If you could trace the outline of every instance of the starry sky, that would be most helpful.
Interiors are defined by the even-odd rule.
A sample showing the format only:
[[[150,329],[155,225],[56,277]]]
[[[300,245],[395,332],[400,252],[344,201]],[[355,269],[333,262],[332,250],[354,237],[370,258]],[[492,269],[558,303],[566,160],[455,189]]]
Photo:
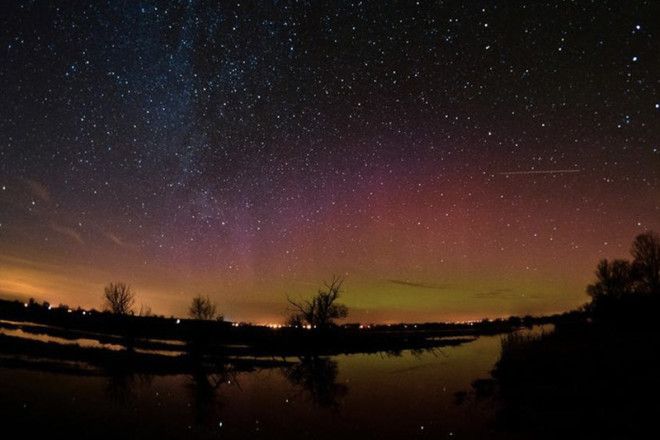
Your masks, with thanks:
[[[7,0],[0,9],[0,297],[36,299],[99,308],[104,284],[120,279],[132,285],[142,303],[158,314],[183,316],[193,295],[208,293],[228,319],[261,322],[282,322],[288,295],[297,298],[314,293],[322,280],[338,273],[346,277],[344,298],[352,321],[375,322],[453,320],[566,311],[588,301],[584,291],[599,258],[626,257],[633,236],[648,229],[660,230],[660,3],[656,1],[555,1],[314,2],[119,1],[59,2]]]

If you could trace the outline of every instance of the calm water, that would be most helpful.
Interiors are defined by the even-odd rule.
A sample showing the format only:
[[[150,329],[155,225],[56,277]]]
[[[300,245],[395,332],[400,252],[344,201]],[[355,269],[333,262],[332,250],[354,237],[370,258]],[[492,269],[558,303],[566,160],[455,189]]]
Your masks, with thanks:
[[[417,354],[406,351],[399,356],[375,355],[352,355],[306,360],[290,368],[265,369],[253,372],[222,375],[141,376],[120,374],[87,377],[0,368],[0,417],[4,428],[15,427],[25,434],[44,429],[72,438],[116,437],[121,438],[307,438],[311,439],[394,438],[474,438],[493,437],[491,430],[494,414],[492,404],[470,400],[460,405],[456,403],[455,392],[469,390],[472,380],[487,377],[500,353],[500,336],[480,338],[465,345]]]

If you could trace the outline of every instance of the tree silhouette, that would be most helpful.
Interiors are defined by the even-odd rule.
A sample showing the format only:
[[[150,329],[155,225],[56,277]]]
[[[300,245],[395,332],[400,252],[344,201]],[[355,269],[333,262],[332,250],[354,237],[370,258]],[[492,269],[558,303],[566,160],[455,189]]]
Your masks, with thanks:
[[[330,282],[324,282],[325,289],[319,289],[317,293],[311,300],[295,301],[288,298],[288,302],[295,311],[288,319],[287,323],[296,325],[305,322],[309,325],[316,328],[325,328],[334,324],[334,320],[346,317],[348,314],[348,308],[342,304],[336,304],[336,300],[340,297],[343,280],[341,277],[333,276]]]
[[[596,282],[587,286],[587,292],[592,298],[592,302],[587,307],[594,317],[603,318],[603,320],[611,323],[615,322],[628,325],[635,322],[655,320],[654,312],[660,304],[660,237],[656,232],[649,231],[637,236],[633,242],[631,249],[633,259],[632,263],[628,261],[619,259],[611,261],[601,260],[597,266],[596,275]]]
[[[201,320],[210,320],[214,318],[216,314],[216,305],[212,302],[208,296],[204,297],[200,295],[193,298],[192,303],[189,309],[189,316],[194,319]]]
[[[302,313],[292,313],[286,320],[286,325],[290,327],[299,328],[305,325],[305,321],[302,316]]]
[[[619,298],[626,294],[633,292],[632,266],[628,261],[619,259],[611,261],[604,259],[599,262],[595,273],[597,280],[594,284],[587,285],[587,293],[596,301],[606,298]]]
[[[114,283],[111,283],[106,286],[104,290],[104,309],[116,314],[123,315],[131,313],[135,300],[135,296],[130,286],[122,282],[118,282]]]
[[[638,289],[640,293],[655,294],[660,294],[660,235],[653,231],[649,231],[639,235],[635,239],[632,246],[631,253],[634,259],[632,265],[633,270],[638,282]]]

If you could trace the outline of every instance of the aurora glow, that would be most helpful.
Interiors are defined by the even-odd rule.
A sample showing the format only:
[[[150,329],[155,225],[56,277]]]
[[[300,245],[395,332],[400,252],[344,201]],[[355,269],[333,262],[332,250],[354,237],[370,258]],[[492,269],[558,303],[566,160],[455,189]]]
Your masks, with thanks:
[[[10,2],[2,15],[0,76],[3,86],[0,125],[0,295],[98,308],[104,283],[125,280],[157,314],[183,315],[193,294],[209,294],[229,320],[282,321],[287,295],[307,295],[333,273],[347,275],[344,301],[351,309],[350,321],[423,321],[566,311],[587,301],[584,291],[598,258],[625,256],[633,236],[647,229],[660,230],[660,154],[658,34],[652,25],[654,1],[581,3],[563,7],[535,3],[513,9],[503,2],[470,2],[454,7],[436,2],[393,6],[383,2],[332,4],[218,5],[214,2],[104,2],[84,5]]]

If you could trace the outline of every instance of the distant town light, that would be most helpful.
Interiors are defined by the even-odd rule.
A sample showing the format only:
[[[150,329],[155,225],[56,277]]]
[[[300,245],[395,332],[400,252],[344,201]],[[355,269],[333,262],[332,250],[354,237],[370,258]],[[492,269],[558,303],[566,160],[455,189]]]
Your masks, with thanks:
[[[180,318],[179,320],[178,318],[176,321],[176,324],[180,324],[181,322]]]

